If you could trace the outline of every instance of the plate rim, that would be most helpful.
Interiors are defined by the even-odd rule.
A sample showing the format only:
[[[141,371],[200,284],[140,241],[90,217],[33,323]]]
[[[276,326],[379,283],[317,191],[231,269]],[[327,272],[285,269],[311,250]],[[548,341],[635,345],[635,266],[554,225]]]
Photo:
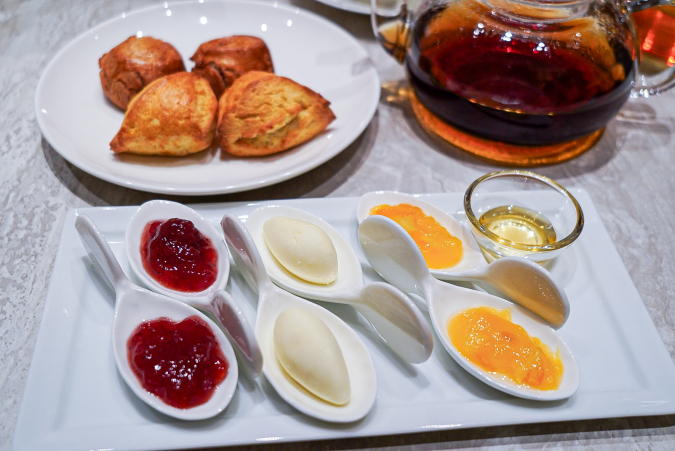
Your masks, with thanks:
[[[76,154],[63,147],[49,129],[41,112],[41,94],[47,81],[47,75],[62,56],[88,35],[112,23],[123,19],[130,15],[142,14],[152,10],[165,8],[164,4],[173,5],[201,5],[207,2],[196,0],[180,0],[171,2],[158,3],[124,12],[99,23],[79,34],[56,52],[44,69],[35,88],[34,103],[34,110],[41,134],[55,151],[68,162],[86,173],[113,184],[132,189],[158,194],[201,196],[242,192],[253,190],[283,182],[301,175],[314,169],[340,154],[356,141],[371,123],[379,105],[380,77],[373,64],[369,71],[372,77],[371,82],[374,94],[368,109],[364,110],[363,120],[355,127],[351,128],[344,139],[345,145],[319,155],[289,170],[281,171],[272,176],[244,183],[201,187],[185,187],[177,188],[145,182],[131,181],[118,175],[107,172],[99,168],[97,164],[86,161],[78,161]],[[339,32],[370,60],[368,53],[361,43],[345,29],[321,15],[293,5],[264,0],[209,0],[207,4],[226,3],[245,5],[255,4],[304,15],[310,19],[318,22]]]
[[[350,0],[314,0],[323,4],[334,8],[359,14],[368,15],[371,13],[370,2],[363,5],[358,4]]]

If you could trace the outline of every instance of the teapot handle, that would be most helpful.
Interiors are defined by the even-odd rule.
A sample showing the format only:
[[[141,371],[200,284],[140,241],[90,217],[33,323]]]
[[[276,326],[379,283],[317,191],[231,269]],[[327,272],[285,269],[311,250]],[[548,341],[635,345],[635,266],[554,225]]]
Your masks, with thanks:
[[[662,79],[658,79],[659,75],[667,71],[667,69],[654,75],[648,75],[638,72],[635,85],[631,94],[632,97],[643,97],[645,98],[658,95],[675,86],[675,71],[671,71]],[[630,0],[625,3],[628,13],[633,13],[645,10],[649,8],[668,5],[675,6],[675,0]],[[655,79],[656,81],[650,82],[650,79]],[[642,52],[642,48],[637,49]]]
[[[370,0],[371,6],[371,21],[374,34],[376,38],[385,51],[395,58],[399,63],[403,63],[410,41],[410,37],[409,30],[411,29],[414,18],[414,12],[421,0]]]

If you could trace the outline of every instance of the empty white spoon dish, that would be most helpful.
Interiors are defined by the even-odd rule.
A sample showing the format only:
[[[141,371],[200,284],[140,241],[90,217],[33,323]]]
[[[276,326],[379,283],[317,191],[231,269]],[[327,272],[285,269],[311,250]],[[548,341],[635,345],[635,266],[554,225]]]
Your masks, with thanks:
[[[255,323],[255,333],[263,355],[263,374],[281,397],[289,404],[306,415],[328,422],[344,423],[357,421],[367,415],[374,405],[377,389],[377,379],[374,365],[367,349],[356,333],[340,318],[324,308],[304,299],[298,297],[274,285],[268,276],[256,246],[243,223],[231,213],[224,216],[221,222],[226,241],[237,267],[253,290],[258,293],[257,317]],[[351,390],[350,402],[341,406],[334,405],[321,400],[309,392],[285,373],[276,357],[273,333],[277,317],[283,312],[292,308],[299,308],[308,311],[323,322],[334,336],[342,353],[347,368]]]
[[[325,221],[305,211],[295,208],[283,206],[270,206],[258,208],[247,217],[246,226],[256,245],[268,274],[275,284],[296,295],[313,300],[351,305],[366,318],[386,344],[403,359],[411,363],[422,363],[428,359],[433,349],[433,338],[430,327],[418,308],[410,298],[392,285],[380,282],[364,284],[361,265],[352,247],[338,231]],[[274,255],[266,243],[263,227],[266,222],[274,217],[286,217],[314,224],[326,233],[335,247],[338,263],[336,280],[329,284],[319,284],[306,281],[287,270]]]
[[[396,192],[381,191],[368,193],[362,196],[357,206],[357,218],[360,223],[371,214],[371,209],[380,205],[410,204],[418,207],[427,215],[432,217],[452,235],[460,239],[463,246],[463,254],[459,263],[452,267],[440,269],[429,269],[430,273],[438,279],[453,282],[471,282],[488,292],[516,303],[529,310],[555,328],[560,328],[569,317],[570,305],[564,290],[554,281],[549,272],[540,265],[523,258],[513,257],[498,259],[488,265],[472,234],[451,216],[433,205],[414,196]]]
[[[142,204],[128,223],[125,234],[126,251],[131,269],[138,278],[147,288],[188,304],[204,312],[219,324],[234,346],[238,357],[247,374],[257,378],[262,373],[262,356],[251,326],[237,303],[228,292],[224,290],[228,280],[230,268],[229,254],[221,233],[213,225],[194,210],[180,203],[162,200],[154,200]],[[144,265],[141,250],[144,230],[148,224],[154,221],[164,221],[175,218],[191,221],[199,232],[210,240],[218,255],[216,280],[203,291],[189,292],[173,289],[162,284],[149,274]]]
[[[90,258],[114,288],[116,296],[115,312],[112,330],[113,351],[117,367],[124,381],[139,398],[155,409],[167,415],[184,420],[199,420],[212,417],[225,410],[232,398],[238,382],[238,365],[232,346],[219,327],[205,315],[186,304],[163,295],[146,290],[133,284],[124,274],[107,242],[90,218],[80,214],[76,220],[76,229]],[[127,341],[141,323],[160,318],[166,318],[178,322],[192,316],[197,316],[206,322],[215,335],[229,366],[228,374],[206,403],[191,408],[181,409],[168,405],[163,400],[144,389],[131,368],[128,357]]]
[[[361,246],[372,267],[385,279],[405,292],[414,294],[426,300],[432,324],[444,347],[457,363],[478,379],[497,389],[518,397],[536,400],[556,400],[568,398],[576,392],[579,384],[579,372],[577,364],[569,348],[557,333],[526,310],[501,298],[482,292],[450,285],[436,280],[430,273],[419,249],[407,232],[394,221],[383,216],[376,215],[367,218],[360,224],[358,232]],[[562,378],[556,390],[541,390],[525,385],[518,384],[506,377],[484,370],[467,359],[458,351],[451,341],[448,334],[448,322],[462,312],[475,307],[485,307],[501,310],[510,310],[512,322],[520,326],[532,337],[536,337],[554,353],[558,352],[563,366]]]

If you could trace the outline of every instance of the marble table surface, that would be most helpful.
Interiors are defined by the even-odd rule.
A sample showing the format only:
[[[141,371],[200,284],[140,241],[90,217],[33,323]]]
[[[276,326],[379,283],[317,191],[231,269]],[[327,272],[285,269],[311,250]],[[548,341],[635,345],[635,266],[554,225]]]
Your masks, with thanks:
[[[97,179],[65,161],[42,136],[34,111],[34,93],[40,74],[57,51],[82,32],[112,16],[153,2],[145,0],[2,0],[0,8],[0,240],[0,451],[9,450],[36,338],[64,218],[69,209],[86,206],[137,205],[158,195],[126,189]],[[630,100],[593,149],[569,162],[536,170],[568,186],[586,189],[592,199],[671,357],[675,357],[675,222],[675,90],[656,98]],[[377,113],[368,127],[345,151],[308,173],[276,185],[252,191],[221,196],[168,198],[186,203],[221,202],[310,197],[356,196],[372,190],[396,190],[412,193],[463,192],[471,181],[483,174],[498,169],[428,136],[417,124],[408,105],[382,96]],[[294,444],[266,444],[262,449],[390,449],[419,451],[433,449],[537,449],[614,450],[629,449],[658,450],[675,449],[675,415],[442,431],[392,436]],[[372,36],[369,18],[309,0],[290,0],[294,4],[328,18],[352,33],[366,49],[386,86],[404,83],[404,71],[378,47]]]

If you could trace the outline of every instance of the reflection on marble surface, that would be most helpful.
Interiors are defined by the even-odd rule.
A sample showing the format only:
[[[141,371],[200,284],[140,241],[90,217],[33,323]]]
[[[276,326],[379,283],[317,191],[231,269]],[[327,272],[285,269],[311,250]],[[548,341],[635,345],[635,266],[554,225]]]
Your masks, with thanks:
[[[159,196],[130,190],[94,178],[63,160],[40,134],[33,108],[34,91],[42,71],[55,53],[80,33],[101,22],[132,8],[154,3],[147,0],[114,0],[30,1],[8,0],[0,3],[0,197],[3,215],[0,225],[0,409],[0,450],[9,450],[63,221],[67,210],[81,206],[136,205]],[[592,150],[567,163],[536,170],[568,187],[582,187],[590,194],[671,356],[675,356],[675,241],[668,239],[675,235],[675,150],[675,91],[647,100],[631,99]],[[343,152],[316,169],[278,185],[244,193],[204,197],[162,197],[187,203],[222,202],[305,197],[356,196],[372,190],[397,190],[410,193],[463,192],[472,180],[499,167],[487,164],[427,135],[416,122],[409,106],[394,96],[383,94],[377,114],[361,136]],[[404,450],[451,449],[505,449],[537,448],[598,450],[631,449],[675,449],[675,415],[431,432],[421,434],[342,440],[320,443],[266,445],[264,449],[358,449],[387,448]],[[312,0],[290,0],[294,4],[328,18],[349,31],[364,45],[384,82],[405,83],[403,70],[374,43],[368,17],[340,10]]]

